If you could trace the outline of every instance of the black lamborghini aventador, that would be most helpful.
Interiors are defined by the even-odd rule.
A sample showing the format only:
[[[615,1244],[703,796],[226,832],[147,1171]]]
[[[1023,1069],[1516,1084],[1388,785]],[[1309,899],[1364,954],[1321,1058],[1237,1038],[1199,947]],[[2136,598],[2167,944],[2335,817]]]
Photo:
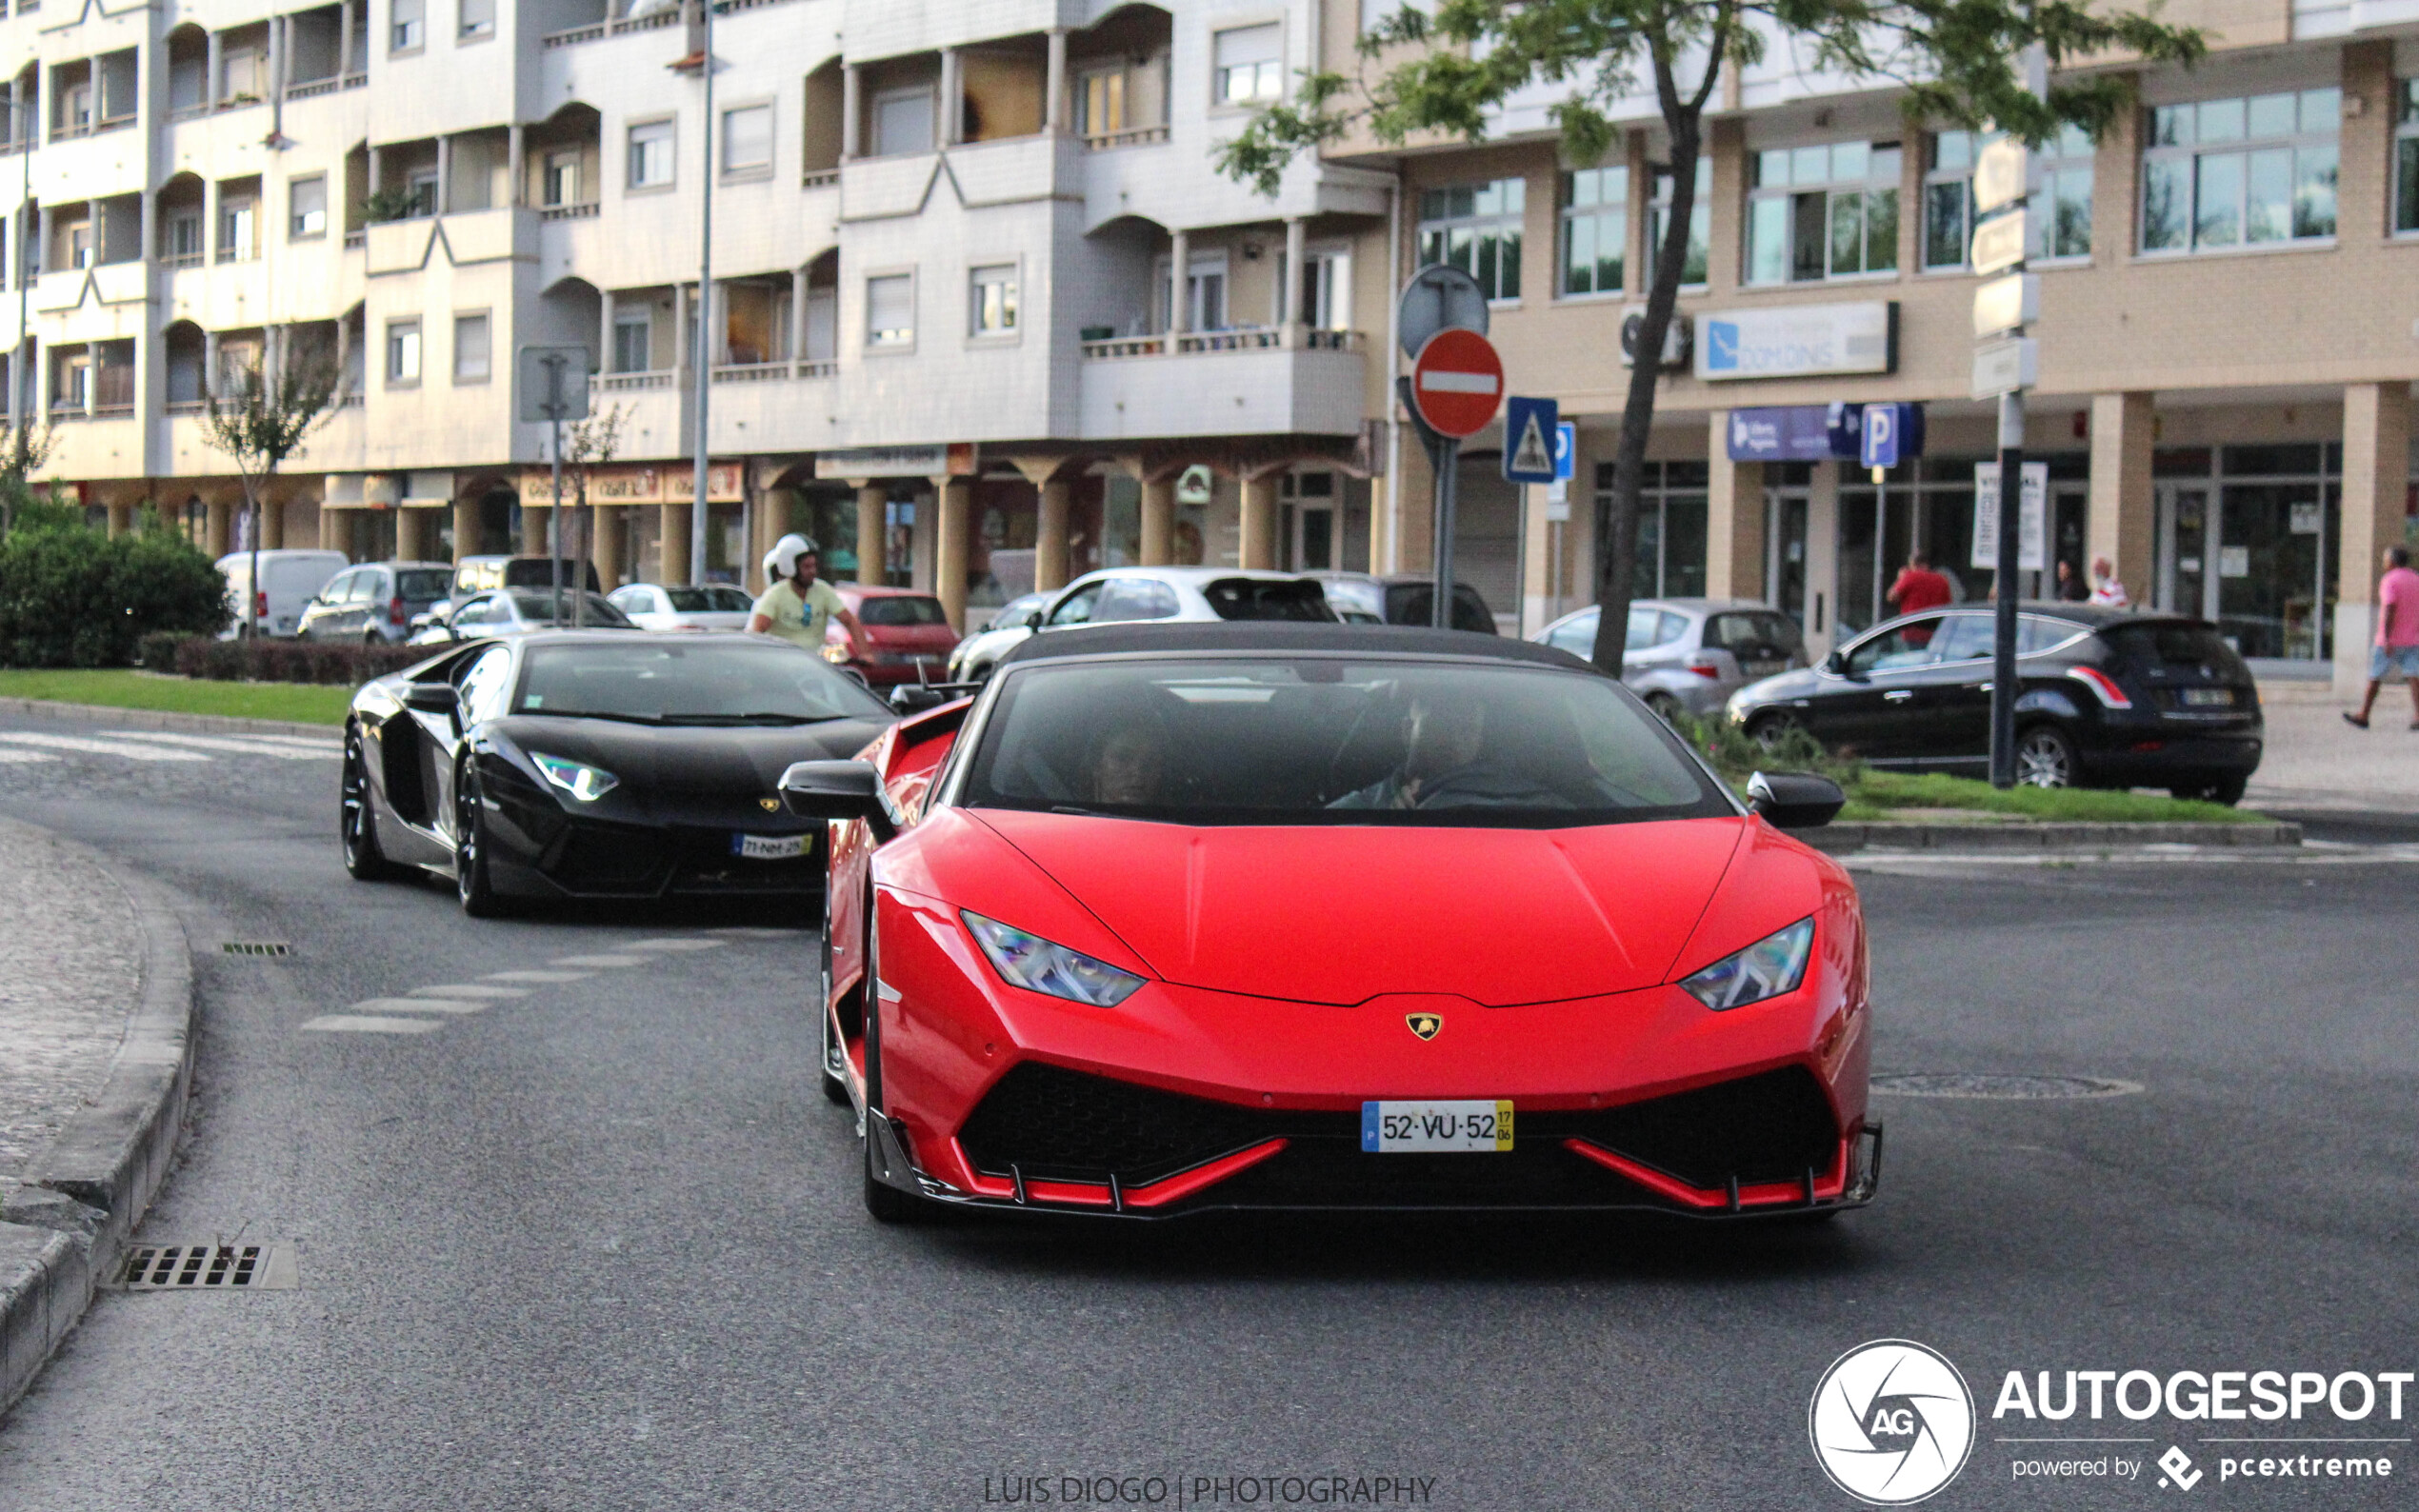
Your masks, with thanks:
[[[489,916],[517,900],[820,893],[826,872],[823,823],[790,816],[776,788],[780,774],[794,761],[852,756],[896,718],[889,706],[814,654],[766,637],[623,631],[541,633],[468,645],[361,686],[350,704],[343,755],[341,838],[348,871],[371,881],[418,869],[453,878],[466,912]]]

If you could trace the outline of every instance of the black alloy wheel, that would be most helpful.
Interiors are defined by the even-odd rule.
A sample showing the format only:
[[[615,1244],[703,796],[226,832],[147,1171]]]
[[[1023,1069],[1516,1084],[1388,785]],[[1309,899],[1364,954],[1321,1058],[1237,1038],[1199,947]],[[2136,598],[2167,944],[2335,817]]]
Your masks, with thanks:
[[[884,1224],[912,1224],[927,1216],[927,1204],[919,1198],[882,1182],[876,1173],[875,1129],[881,1104],[879,1029],[878,940],[873,927],[873,900],[869,895],[866,926],[864,1057],[866,1065],[867,1109],[861,1124],[863,1154],[863,1200],[868,1213]]]
[[[1775,751],[1792,731],[1804,728],[1802,723],[1795,715],[1785,712],[1769,712],[1757,716],[1749,724],[1748,731],[1749,737],[1767,752]]]
[[[491,887],[489,859],[490,841],[480,801],[475,758],[467,758],[461,766],[456,785],[455,818],[456,847],[455,862],[458,899],[464,913],[474,918],[498,918],[505,910],[503,902]]]
[[[2015,779],[2018,784],[2046,788],[2063,788],[2077,785],[2077,755],[2072,741],[2058,726],[2044,724],[2034,726],[2019,733],[2015,754]]]
[[[385,644],[384,637],[374,628],[364,631],[362,646],[369,647],[374,647]]]
[[[385,858],[376,839],[374,813],[364,747],[357,726],[350,726],[346,735],[340,788],[340,841],[345,866],[350,876],[365,883],[390,880],[402,870]]]
[[[2214,802],[2229,806],[2238,806],[2247,792],[2248,778],[2240,774],[2212,781],[2170,786],[2170,795],[2177,799]]]
[[[1649,709],[1668,724],[1675,725],[1683,710],[1680,701],[1669,692],[1657,691],[1646,695],[1644,702]]]

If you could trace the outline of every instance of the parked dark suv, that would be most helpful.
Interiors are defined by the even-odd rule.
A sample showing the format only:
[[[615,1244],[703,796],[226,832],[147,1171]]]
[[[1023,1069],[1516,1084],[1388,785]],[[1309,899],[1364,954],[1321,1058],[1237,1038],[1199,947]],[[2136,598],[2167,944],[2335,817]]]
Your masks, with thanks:
[[[2262,757],[2264,730],[2258,697],[2249,667],[2210,625],[2195,620],[2066,604],[2029,603],[2019,606],[2018,781],[2044,786],[2164,786],[2179,796],[2237,803]],[[1995,615],[1991,605],[1978,604],[1892,619],[1836,650],[1818,667],[1788,672],[1743,687],[1728,702],[1729,718],[1767,744],[1791,726],[1803,726],[1829,746],[1851,749],[1877,767],[1988,775]]]

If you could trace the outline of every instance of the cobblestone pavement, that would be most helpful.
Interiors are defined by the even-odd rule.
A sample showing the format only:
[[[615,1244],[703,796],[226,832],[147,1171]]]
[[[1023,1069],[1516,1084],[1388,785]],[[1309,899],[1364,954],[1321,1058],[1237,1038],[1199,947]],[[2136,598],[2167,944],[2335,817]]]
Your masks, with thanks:
[[[6,1199],[29,1157],[42,1146],[105,1081],[123,1034],[139,982],[140,935],[130,899],[88,853],[30,826],[0,819],[0,1199]]]

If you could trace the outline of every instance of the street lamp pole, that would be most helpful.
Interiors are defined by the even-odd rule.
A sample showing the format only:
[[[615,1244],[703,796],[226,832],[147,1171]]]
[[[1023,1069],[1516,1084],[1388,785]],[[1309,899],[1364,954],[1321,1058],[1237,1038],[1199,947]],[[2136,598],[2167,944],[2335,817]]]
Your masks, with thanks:
[[[715,0],[699,0],[703,10],[702,53],[699,63],[704,85],[703,175],[701,182],[700,265],[696,342],[694,355],[694,453],[693,498],[690,547],[690,581],[692,587],[705,584],[709,516],[709,433],[710,370],[713,304],[711,292],[711,212],[714,170],[713,36]]]
[[[13,471],[21,486],[30,462],[30,418],[26,411],[30,405],[30,280],[26,253],[30,208],[33,202],[31,177],[32,132],[34,129],[33,102],[10,101],[23,177],[13,252],[17,267],[12,270],[19,293],[19,337],[10,374],[10,411],[15,423]]]

